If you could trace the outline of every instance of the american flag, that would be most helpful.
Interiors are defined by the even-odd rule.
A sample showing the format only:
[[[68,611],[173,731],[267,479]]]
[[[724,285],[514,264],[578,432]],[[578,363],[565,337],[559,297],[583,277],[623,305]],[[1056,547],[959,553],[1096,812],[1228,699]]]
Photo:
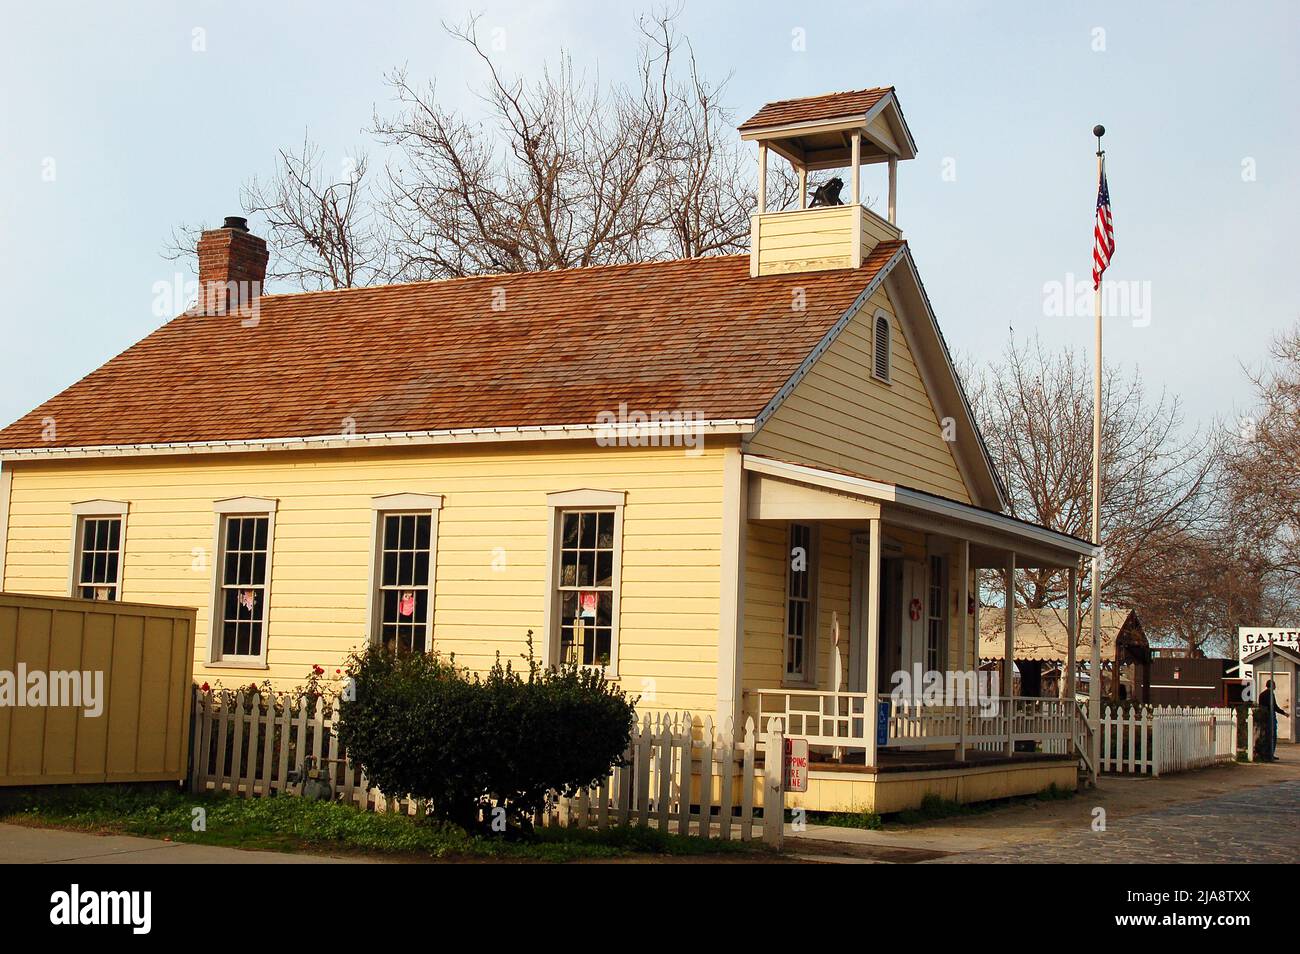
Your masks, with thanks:
[[[1099,289],[1102,275],[1108,266],[1115,250],[1114,233],[1109,194],[1103,160],[1100,177],[1096,211],[1093,275],[1095,290]]]

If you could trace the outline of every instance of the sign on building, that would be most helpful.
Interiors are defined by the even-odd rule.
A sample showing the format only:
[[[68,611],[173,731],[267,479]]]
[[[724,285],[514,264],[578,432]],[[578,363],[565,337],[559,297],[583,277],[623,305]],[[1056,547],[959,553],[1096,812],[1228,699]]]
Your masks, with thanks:
[[[784,748],[784,790],[788,792],[808,792],[809,745],[806,739],[786,737]]]
[[[1287,649],[1294,653],[1300,653],[1300,629],[1270,627],[1240,627],[1238,633],[1238,661],[1244,660],[1250,655],[1270,646],[1280,649]],[[1247,665],[1246,670],[1252,668]]]

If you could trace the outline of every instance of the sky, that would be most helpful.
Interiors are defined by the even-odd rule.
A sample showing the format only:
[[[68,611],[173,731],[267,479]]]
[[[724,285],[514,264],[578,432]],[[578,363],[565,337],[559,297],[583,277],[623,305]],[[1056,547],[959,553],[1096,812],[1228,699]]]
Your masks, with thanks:
[[[1300,3],[859,2],[843,4],[684,2],[680,23],[708,77],[731,76],[726,98],[739,123],[766,101],[871,86],[894,85],[920,154],[899,169],[898,216],[952,351],[975,361],[996,358],[1010,339],[1038,335],[1048,347],[1092,348],[1090,273],[1096,180],[1094,124],[1104,122],[1117,251],[1107,277],[1116,292],[1105,327],[1106,359],[1181,399],[1189,428],[1248,414],[1252,392],[1243,369],[1261,366],[1273,335],[1300,319],[1300,110]],[[481,30],[505,41],[494,57],[501,69],[530,78],[564,49],[591,77],[625,79],[636,54],[636,14],[650,3],[446,3],[88,2],[9,5],[0,45],[0,418],[7,424],[160,326],[155,283],[190,281],[189,264],[164,260],[162,245],[181,222],[214,227],[239,210],[240,183],[273,170],[277,148],[301,142],[305,131],[340,163],[366,144],[372,115],[393,108],[383,74],[404,65],[414,80],[435,80],[441,101],[477,115],[483,70],[439,25],[479,12]]]

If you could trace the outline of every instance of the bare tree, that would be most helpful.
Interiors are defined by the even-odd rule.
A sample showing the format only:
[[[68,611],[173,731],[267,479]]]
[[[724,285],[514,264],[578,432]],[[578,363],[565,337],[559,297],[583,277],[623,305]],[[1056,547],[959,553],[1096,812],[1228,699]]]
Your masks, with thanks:
[[[1178,401],[1165,393],[1149,398],[1138,375],[1124,376],[1111,366],[1104,370],[1102,452],[1102,538],[1105,549],[1101,596],[1104,605],[1135,607],[1153,629],[1164,627],[1169,609],[1195,585],[1182,558],[1191,541],[1196,541],[1213,525],[1213,478],[1218,444],[1212,435],[1185,431]],[[1037,342],[1021,346],[1012,341],[1001,360],[968,375],[974,412],[995,464],[1008,489],[1010,514],[1087,540],[1091,532],[1092,374],[1087,362],[1069,349],[1051,355]],[[1018,598],[1029,607],[1059,606],[1068,593],[1065,573],[1031,569],[1017,575]],[[1079,582],[1081,604],[1088,605],[1091,583],[1085,570]]]
[[[366,179],[369,161],[363,151],[341,159],[337,176],[325,176],[323,151],[305,136],[300,151],[280,150],[276,170],[269,182],[251,178],[242,189],[242,203],[245,211],[266,221],[268,245],[274,251],[267,278],[289,280],[305,289],[333,289],[367,285],[386,279],[389,273],[389,245],[384,222],[376,220]]]
[[[737,253],[748,249],[750,216],[757,206],[757,174],[752,152],[736,138],[733,115],[722,105],[730,76],[715,84],[701,74],[691,44],[676,31],[677,8],[638,18],[640,40],[633,82],[607,85],[579,74],[566,53],[532,82],[503,74],[478,36],[477,18],[443,28],[475,53],[485,76],[479,94],[486,115],[474,116],[442,106],[433,83],[421,84],[401,68],[385,76],[397,103],[391,114],[374,113],[371,132],[389,160],[372,187],[364,154],[334,176],[326,173],[322,150],[305,137],[300,150],[280,150],[272,175],[247,182],[241,193],[246,213],[265,221],[272,254],[271,276],[311,289]],[[798,180],[790,167],[775,162],[768,174],[767,208],[786,208],[798,200]],[[165,258],[192,258],[199,230],[181,226],[164,247]]]
[[[1228,434],[1225,474],[1229,505],[1235,521],[1253,535],[1261,556],[1277,576],[1293,585],[1300,583],[1300,323],[1276,337],[1271,348],[1272,366],[1248,374],[1257,394],[1257,406],[1249,416],[1241,420],[1235,432]]]
[[[417,87],[402,69],[388,76],[400,107],[395,116],[375,118],[374,132],[401,157],[388,170],[385,211],[397,235],[398,273],[409,279],[552,269],[744,251],[748,244],[749,216],[757,203],[753,175],[745,170],[745,150],[736,143],[730,114],[719,105],[726,83],[715,86],[700,76],[690,46],[674,32],[674,11],[639,20],[642,36],[635,84],[603,87],[578,75],[565,54],[534,83],[501,74],[478,38],[476,19],[447,30],[474,50],[485,70],[486,84],[481,96],[491,118],[476,123],[439,105],[434,86]],[[770,202],[777,208],[794,200],[798,184],[789,172],[772,177]]]

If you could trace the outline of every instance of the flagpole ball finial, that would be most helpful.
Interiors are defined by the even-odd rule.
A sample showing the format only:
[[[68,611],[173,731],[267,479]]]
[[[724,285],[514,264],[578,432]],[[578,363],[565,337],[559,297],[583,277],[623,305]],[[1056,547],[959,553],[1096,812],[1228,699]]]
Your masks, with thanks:
[[[1093,127],[1093,133],[1095,137],[1100,138],[1105,135],[1105,126],[1098,124]]]

